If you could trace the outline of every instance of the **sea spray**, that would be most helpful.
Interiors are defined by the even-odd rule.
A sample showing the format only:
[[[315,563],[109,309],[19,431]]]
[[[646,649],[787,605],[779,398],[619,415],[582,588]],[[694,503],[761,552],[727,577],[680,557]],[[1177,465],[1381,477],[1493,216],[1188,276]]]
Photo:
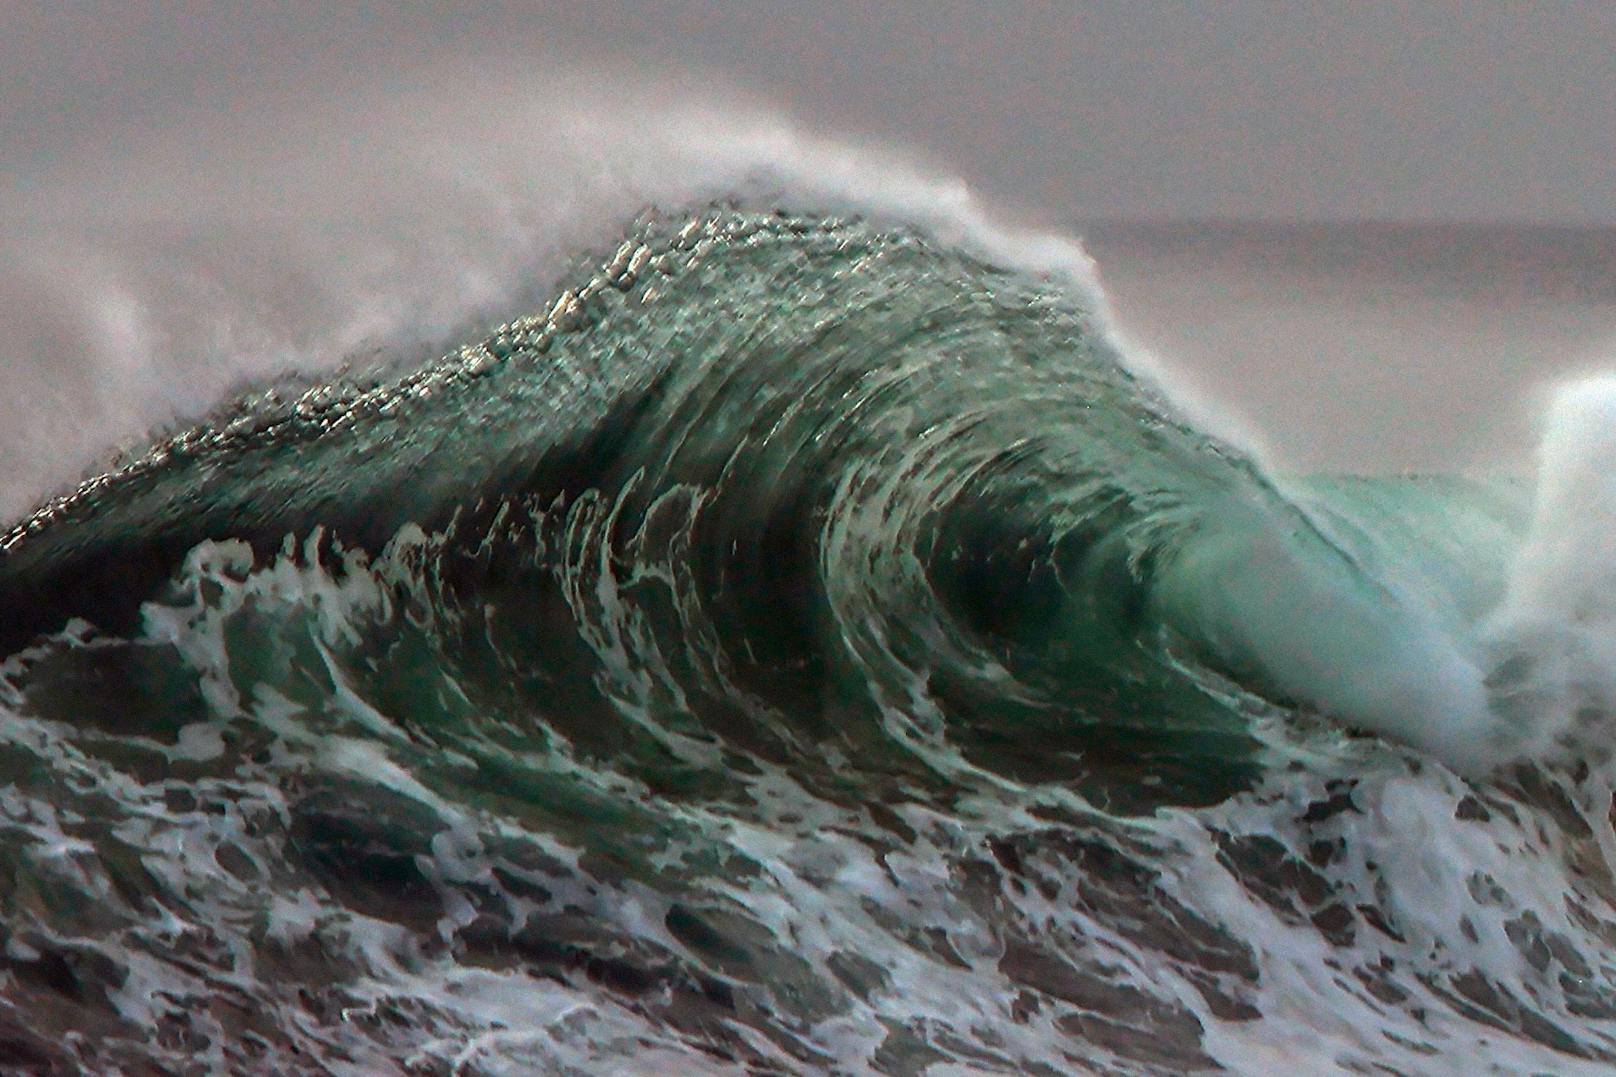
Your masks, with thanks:
[[[667,95],[642,71],[609,78],[558,67],[494,80],[457,67],[418,75],[411,86],[339,100],[255,127],[210,133],[156,124],[126,149],[118,174],[71,172],[0,208],[0,328],[9,344],[8,394],[0,403],[0,517],[12,517],[88,472],[104,470],[110,448],[136,452],[154,431],[181,429],[244,388],[283,380],[303,388],[341,368],[380,366],[395,375],[555,299],[583,251],[605,247],[642,208],[738,197],[752,205],[807,207],[917,228],[942,243],[1061,282],[1113,333],[1091,260],[1075,240],[986,205],[959,178],[900,149],[828,137],[756,104]],[[1246,436],[1188,388],[1170,366],[1134,347],[1128,360],[1170,389],[1179,406],[1231,441]]]
[[[1609,757],[1616,714],[1616,379],[1600,376],[1565,385],[1555,394],[1545,422],[1534,511],[1503,602],[1488,623],[1496,670],[1492,678],[1497,707],[1517,726],[1517,735],[1530,751],[1570,750],[1577,756]]]

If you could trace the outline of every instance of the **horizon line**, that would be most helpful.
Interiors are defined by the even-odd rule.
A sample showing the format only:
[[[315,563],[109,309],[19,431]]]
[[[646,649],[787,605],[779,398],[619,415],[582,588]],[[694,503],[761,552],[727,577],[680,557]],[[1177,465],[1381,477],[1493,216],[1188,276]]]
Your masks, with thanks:
[[[1525,218],[1413,217],[1322,217],[1242,216],[1193,214],[1152,216],[1136,215],[1083,215],[1066,218],[1066,225],[1076,228],[1265,228],[1292,230],[1328,228],[1459,230],[1525,230],[1579,232],[1616,232],[1616,220],[1586,222]]]

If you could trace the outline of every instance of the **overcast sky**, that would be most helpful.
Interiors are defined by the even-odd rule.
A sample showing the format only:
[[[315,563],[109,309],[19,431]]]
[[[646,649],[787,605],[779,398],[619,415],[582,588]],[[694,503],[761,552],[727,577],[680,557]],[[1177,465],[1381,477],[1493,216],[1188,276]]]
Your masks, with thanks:
[[[922,0],[847,5],[801,0],[737,4],[666,0],[644,3],[518,3],[331,10],[329,5],[7,3],[0,19],[0,193],[48,186],[61,168],[109,168],[119,142],[151,124],[252,125],[258,115],[340,95],[383,78],[405,81],[417,66],[457,59],[520,77],[555,61],[641,66],[710,94],[734,91],[780,105],[806,126],[912,147],[997,198],[1058,218],[1226,217],[1524,220],[1616,224],[1616,3],[1452,3],[1052,3]]]

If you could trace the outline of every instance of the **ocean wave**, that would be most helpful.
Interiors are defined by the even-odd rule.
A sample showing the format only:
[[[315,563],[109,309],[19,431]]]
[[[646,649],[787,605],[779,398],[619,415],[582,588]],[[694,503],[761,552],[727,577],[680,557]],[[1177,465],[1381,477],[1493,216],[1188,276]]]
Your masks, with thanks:
[[[6,920],[12,981],[97,1038],[58,1044],[9,1028],[6,1049],[47,1066],[198,1057],[217,1067],[372,1066],[407,1055],[423,1066],[666,1065],[792,1070],[834,1066],[912,1073],[943,1060],[991,1071],[1256,1069],[1323,1049],[1340,1064],[1420,1072],[1454,1045],[1528,1063],[1609,1064],[1609,803],[1597,744],[1605,698],[1532,627],[1556,617],[1587,624],[1588,601],[1566,590],[1607,533],[1566,525],[1600,491],[1602,391],[1569,398],[1535,510],[1524,486],[1444,479],[1282,480],[1207,427],[1122,352],[1087,286],[889,223],[712,206],[688,216],[652,214],[538,312],[430,364],[264,390],[45,504],[0,539],[8,836],[20,887]]]

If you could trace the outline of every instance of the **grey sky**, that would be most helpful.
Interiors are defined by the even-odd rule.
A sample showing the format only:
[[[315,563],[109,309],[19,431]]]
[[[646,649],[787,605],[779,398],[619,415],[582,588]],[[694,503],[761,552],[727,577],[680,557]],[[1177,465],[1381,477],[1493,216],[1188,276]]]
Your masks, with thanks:
[[[663,0],[638,4],[520,3],[330,10],[326,5],[212,4],[11,4],[0,17],[0,191],[49,185],[56,166],[102,168],[125,136],[151,123],[252,126],[256,118],[453,58],[522,75],[556,57],[637,63],[709,93],[726,87],[779,104],[808,126],[911,146],[995,196],[1051,217],[1151,217],[1394,218],[1616,222],[1616,3],[1151,3],[909,2],[861,4]]]

